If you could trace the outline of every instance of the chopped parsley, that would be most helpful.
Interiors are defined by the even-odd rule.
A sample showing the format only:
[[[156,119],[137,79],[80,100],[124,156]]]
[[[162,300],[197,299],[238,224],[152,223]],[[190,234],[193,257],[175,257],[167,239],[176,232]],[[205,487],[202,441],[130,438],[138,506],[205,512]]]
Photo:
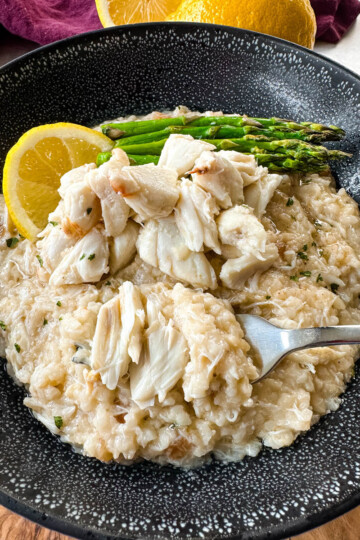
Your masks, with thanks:
[[[58,225],[58,222],[54,221],[50,221],[50,225],[51,223],[54,227]]]
[[[309,245],[305,244],[302,249],[303,251],[307,251],[308,247],[308,246]]]
[[[43,326],[47,325],[48,323],[48,321],[45,317],[43,321]]]
[[[319,250],[319,256],[323,256],[324,251],[323,250]]]
[[[61,315],[59,318],[59,321],[62,321],[63,319],[63,317]]]
[[[43,261],[41,257],[39,256],[41,255],[36,255],[36,257],[40,265],[41,268],[43,265]]]
[[[111,284],[110,280],[109,282],[108,280],[105,284],[106,286],[110,286]]]
[[[0,328],[5,331],[7,328],[6,324],[2,321],[0,321]]]
[[[339,285],[335,283],[331,283],[330,286],[332,292],[335,293],[336,293],[339,287]]]
[[[62,305],[61,301],[59,299],[56,303],[57,306],[61,307]]]
[[[313,241],[311,245],[312,247],[316,247],[317,246],[316,242]]]
[[[82,260],[85,258],[85,254],[82,254],[79,260],[81,261]]]
[[[90,260],[90,261],[94,259],[95,258],[95,254],[93,253],[89,255],[88,260]]]
[[[92,208],[87,208],[86,213],[87,211],[87,215],[88,215],[92,212]]]
[[[272,296],[268,295],[264,298],[267,300],[271,299],[271,297]]]
[[[291,277],[290,275],[290,280],[295,281],[295,282],[299,280],[299,277],[296,275],[292,275]]]
[[[292,198],[288,198],[287,203],[286,201],[286,206],[289,207],[293,205],[294,203],[294,202]]]
[[[306,277],[310,277],[311,275],[311,271],[303,271],[299,273],[301,274],[299,275]]]
[[[316,282],[320,282],[323,281],[323,278],[320,273],[319,273],[317,277]]]
[[[54,420],[55,426],[60,430],[63,425],[63,420],[61,416],[54,416]]]
[[[15,350],[18,352],[16,353],[20,353],[21,349],[19,345],[16,343],[14,344]]]
[[[16,246],[19,241],[19,239],[15,237],[11,237],[6,240],[7,247],[12,249],[16,247]]]
[[[304,260],[308,260],[308,258],[307,254],[302,251],[299,251],[297,254],[300,259]]]

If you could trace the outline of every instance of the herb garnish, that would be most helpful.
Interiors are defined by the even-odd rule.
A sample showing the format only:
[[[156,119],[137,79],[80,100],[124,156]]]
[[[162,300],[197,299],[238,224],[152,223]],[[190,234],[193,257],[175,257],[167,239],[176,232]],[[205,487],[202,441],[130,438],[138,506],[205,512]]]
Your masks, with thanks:
[[[39,256],[41,255],[36,255],[36,257],[40,265],[41,268],[43,265],[43,261],[41,257]]]
[[[50,225],[51,223],[54,227],[58,225],[58,222],[54,221],[50,221]]]
[[[294,281],[298,281],[299,279],[300,278],[296,275],[292,275],[291,277],[290,275],[290,280]]]
[[[308,260],[308,258],[307,254],[302,251],[299,251],[297,254],[300,259],[304,260]]]
[[[18,352],[16,353],[20,353],[21,349],[19,345],[16,343],[14,344],[15,350]]]
[[[48,323],[48,321],[45,317],[43,321],[43,326],[47,325]]]
[[[11,237],[6,240],[7,247],[13,249],[14,249],[19,241],[19,239],[15,237]]]
[[[271,299],[271,297],[272,296],[268,295],[264,298],[267,300]]]
[[[0,328],[5,331],[7,328],[6,324],[2,321],[0,321]]]
[[[331,283],[330,286],[332,292],[335,293],[336,293],[337,289],[338,291],[339,285],[340,284],[332,283]]]
[[[323,278],[320,273],[319,273],[317,277],[316,282],[324,281],[323,280]]]
[[[110,280],[109,282],[108,280],[105,284],[106,286],[110,286],[111,284]]]
[[[59,299],[56,303],[57,306],[61,307],[62,305],[61,301]]]
[[[311,245],[312,247],[316,247],[317,246],[316,242],[313,241]]]
[[[289,207],[293,205],[294,203],[294,202],[292,198],[288,198],[287,203],[286,201],[286,206]]]
[[[90,260],[90,261],[94,259],[95,258],[95,254],[93,253],[89,255],[88,260]]]
[[[63,425],[63,420],[61,416],[54,416],[54,420],[55,426],[60,430]]]
[[[92,208],[87,208],[86,213],[87,211],[87,215],[88,215],[92,212]]]
[[[306,277],[310,277],[311,275],[311,271],[302,271],[301,270],[300,275]]]
[[[82,260],[85,258],[85,254],[82,254],[79,260],[81,261]]]

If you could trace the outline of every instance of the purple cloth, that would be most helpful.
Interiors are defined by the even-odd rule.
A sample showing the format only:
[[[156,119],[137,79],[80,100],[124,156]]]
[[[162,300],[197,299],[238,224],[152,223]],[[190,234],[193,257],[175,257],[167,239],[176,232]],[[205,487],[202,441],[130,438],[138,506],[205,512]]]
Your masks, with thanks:
[[[0,0],[0,23],[12,33],[41,44],[45,44],[80,33],[97,29],[102,27],[98,17],[94,0]],[[360,0],[311,0],[317,19],[317,38],[334,43],[339,41],[360,13]]]
[[[317,31],[316,38],[332,43],[337,43],[343,36],[356,19],[360,12],[360,0],[310,0],[315,13],[317,22]]]
[[[77,34],[101,28],[102,26],[98,17],[95,4],[95,0],[0,0],[0,23],[9,31],[14,34],[43,45]]]

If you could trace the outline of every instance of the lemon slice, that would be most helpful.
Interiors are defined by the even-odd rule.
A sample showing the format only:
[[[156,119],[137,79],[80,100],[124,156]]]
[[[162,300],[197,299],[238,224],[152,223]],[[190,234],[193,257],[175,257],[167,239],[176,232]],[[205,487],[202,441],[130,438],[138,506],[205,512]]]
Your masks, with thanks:
[[[96,5],[99,17],[101,22],[104,27],[119,25],[148,22],[164,21],[168,15],[177,9],[182,0],[96,0]]]
[[[58,192],[61,176],[69,170],[87,163],[95,162],[98,153],[111,150],[113,142],[106,136],[94,130],[76,124],[66,123],[58,123],[39,126],[27,131],[10,150],[7,155],[4,168],[3,187],[5,201],[10,215],[20,234],[31,240],[35,240],[37,235],[46,225],[49,213],[55,209],[60,199]]]

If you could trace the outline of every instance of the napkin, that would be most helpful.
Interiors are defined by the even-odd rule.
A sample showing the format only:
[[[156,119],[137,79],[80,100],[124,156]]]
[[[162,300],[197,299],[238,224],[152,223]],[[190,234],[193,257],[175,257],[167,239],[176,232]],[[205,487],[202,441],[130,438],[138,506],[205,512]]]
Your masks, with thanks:
[[[312,6],[315,12],[317,24],[317,31],[316,38],[332,43],[336,43],[341,39],[360,13],[360,0],[311,0]]]
[[[0,0],[0,23],[12,33],[40,44],[45,44],[77,34],[97,29],[102,27],[96,11],[95,0]],[[360,12],[360,0],[310,0],[316,15],[318,28],[316,37],[332,43],[338,42],[354,21]]]
[[[43,45],[77,34],[97,29],[102,28],[96,9],[95,0],[0,0],[0,23],[9,31],[14,34]]]

